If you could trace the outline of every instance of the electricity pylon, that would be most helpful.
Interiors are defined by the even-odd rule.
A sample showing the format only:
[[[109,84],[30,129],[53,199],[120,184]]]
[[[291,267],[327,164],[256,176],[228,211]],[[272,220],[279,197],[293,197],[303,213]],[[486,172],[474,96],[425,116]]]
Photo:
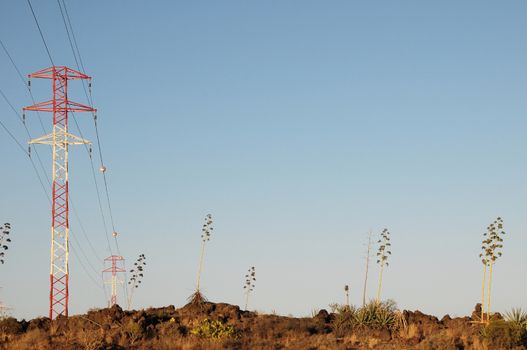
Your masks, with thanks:
[[[64,66],[54,66],[28,75],[29,79],[34,78],[51,79],[53,88],[53,99],[23,108],[24,111],[53,112],[53,126],[52,133],[30,141],[29,144],[44,144],[52,146],[52,215],[51,238],[50,277],[50,295],[49,318],[53,319],[60,315],[68,317],[69,290],[68,286],[69,276],[69,223],[68,184],[68,149],[69,145],[89,144],[90,142],[68,132],[68,112],[97,112],[94,108],[68,100],[68,80],[92,80],[89,76]]]
[[[104,273],[112,272],[111,281],[105,281],[106,284],[111,284],[111,299],[109,303],[109,308],[117,304],[117,283],[124,283],[124,281],[117,279],[117,273],[123,273],[127,271],[123,268],[120,267],[116,264],[119,262],[124,262],[124,258],[122,256],[112,255],[104,259],[104,261],[111,261],[111,267],[103,270],[103,274]]]

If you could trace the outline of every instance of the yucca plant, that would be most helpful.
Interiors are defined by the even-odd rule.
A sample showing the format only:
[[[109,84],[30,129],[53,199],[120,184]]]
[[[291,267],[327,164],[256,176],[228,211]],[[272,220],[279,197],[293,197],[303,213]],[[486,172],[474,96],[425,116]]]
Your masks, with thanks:
[[[479,255],[484,267],[482,286],[481,322],[489,323],[490,319],[491,293],[493,269],[494,265],[498,258],[502,256],[503,240],[503,236],[506,234],[503,228],[503,221],[501,217],[499,217],[487,227],[487,232],[485,232],[481,247],[482,251]],[[487,271],[488,273],[488,282],[487,279]]]
[[[0,226],[0,263],[3,264],[5,263],[6,255],[8,248],[9,243],[11,243],[10,233],[11,231],[11,224],[9,223],[4,223],[3,226]]]
[[[377,264],[379,264],[380,268],[379,283],[378,287],[377,300],[378,304],[380,302],[382,285],[383,273],[385,267],[389,266],[388,259],[391,253],[390,233],[386,227],[381,233],[381,236],[377,243],[379,244],[377,255]]]
[[[201,242],[202,240],[201,246],[201,250],[198,270],[197,277],[196,291],[191,295],[190,299],[193,304],[200,304],[206,301],[200,290],[200,282],[203,265],[205,250],[205,245],[210,239],[213,230],[212,223],[213,225],[212,214],[207,214],[204,220],[204,224],[202,225]]]
[[[249,267],[247,274],[245,276],[245,282],[243,287],[245,295],[245,310],[247,310],[248,306],[250,293],[254,291],[256,279],[255,268],[253,265],[250,269]]]
[[[130,292],[128,296],[127,304],[127,308],[130,309],[132,302],[134,292],[141,284],[144,276],[144,272],[146,264],[146,258],[144,254],[140,254],[134,264],[134,267],[130,270],[131,276],[128,282]]]

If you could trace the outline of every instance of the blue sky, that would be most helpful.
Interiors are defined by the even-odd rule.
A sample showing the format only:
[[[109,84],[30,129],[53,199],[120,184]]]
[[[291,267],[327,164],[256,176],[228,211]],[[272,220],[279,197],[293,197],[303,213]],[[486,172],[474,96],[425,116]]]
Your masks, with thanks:
[[[522,1],[159,1],[147,4],[141,1],[66,1],[87,73],[93,77],[93,95],[98,114],[113,210],[121,251],[130,265],[140,252],[146,255],[148,264],[143,286],[135,294],[134,307],[183,305],[195,286],[202,219],[210,211],[215,219],[215,230],[207,249],[202,285],[210,300],[242,304],[243,275],[250,266],[256,266],[257,284],[250,308],[300,316],[344,299],[343,285],[350,284],[352,303],[361,302],[366,234],[371,227],[376,235],[386,226],[392,232],[393,256],[385,275],[383,297],[396,299],[400,307],[438,314],[468,315],[479,298],[482,269],[478,256],[483,231],[496,216],[503,216],[507,233],[503,258],[496,265],[493,298],[496,311],[524,305],[527,282],[521,277],[527,263],[524,250],[527,243],[525,165],[527,92],[526,3]],[[2,130],[0,140],[1,184],[0,219],[13,224],[13,241],[6,265],[1,266],[0,297],[18,318],[46,315],[48,306],[50,219],[48,203],[29,162]],[[5,0],[0,5],[0,36],[24,75],[50,65],[26,1]],[[109,255],[87,154],[81,147],[71,151],[71,195],[87,234],[99,257]],[[102,270],[75,218],[71,219],[72,235],[85,250],[85,258],[77,248],[71,261],[70,309],[74,314],[105,305],[104,295],[77,262]],[[76,67],[56,2],[32,1],[55,63]],[[0,87],[17,109],[32,103],[5,54],[0,51]],[[29,138],[9,106],[0,99],[0,118],[22,143]],[[50,99],[50,82],[33,80],[33,92],[37,100]],[[96,140],[90,115],[77,115],[84,137]],[[27,116],[33,138],[42,134],[36,114]],[[80,84],[73,83],[70,97],[86,104]],[[369,294],[374,297],[379,269],[371,268]],[[51,164],[49,150],[40,145],[39,152],[47,167]],[[51,116],[41,115],[47,126]]]

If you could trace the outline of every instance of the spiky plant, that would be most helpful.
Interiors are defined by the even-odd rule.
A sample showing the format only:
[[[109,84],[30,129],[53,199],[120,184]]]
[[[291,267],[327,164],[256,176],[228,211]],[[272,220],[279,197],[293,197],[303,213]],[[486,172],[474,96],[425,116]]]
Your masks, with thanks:
[[[368,238],[366,254],[365,261],[365,273],[363,289],[362,302],[362,306],[366,305],[366,299],[367,285],[369,270],[370,256],[371,252],[372,238],[372,230],[370,229],[368,234]]]
[[[248,306],[249,299],[250,293],[254,291],[256,279],[255,268],[253,265],[252,267],[248,269],[247,273],[245,276],[245,282],[243,287],[245,295],[245,310],[247,310]]]
[[[383,273],[385,267],[389,266],[388,259],[392,252],[388,249],[391,249],[390,237],[390,233],[386,227],[381,233],[381,236],[377,243],[379,244],[377,255],[377,263],[380,267],[380,272],[377,299],[378,304],[380,301],[382,285]]]
[[[11,230],[11,224],[9,223],[4,223],[3,226],[0,226],[0,263],[3,264],[5,263],[6,253],[9,247],[8,246],[11,241],[11,238],[9,237]]]
[[[507,322],[510,322],[514,324],[520,328],[527,330],[527,312],[520,308],[514,308],[510,311],[505,313],[504,318]]]
[[[134,292],[141,284],[144,276],[144,272],[146,264],[146,258],[144,254],[140,254],[134,264],[134,267],[130,270],[131,276],[128,282],[129,288],[130,288],[130,292],[128,297],[128,301],[127,308],[130,309]]]
[[[197,277],[196,291],[192,295],[190,298],[193,304],[200,304],[206,301],[200,290],[200,282],[203,265],[205,249],[206,242],[210,241],[211,234],[214,228],[212,226],[213,222],[211,214],[207,214],[204,220],[204,224],[202,225],[201,242],[202,240],[201,246],[201,250],[198,270]]]
[[[484,238],[482,242],[482,252],[479,256],[481,259],[484,266],[484,270],[482,288],[482,305],[481,322],[489,323],[490,319],[491,293],[493,269],[494,265],[498,258],[502,256],[503,240],[503,236],[506,234],[503,228],[503,221],[501,217],[499,217],[487,227],[487,232],[484,233]],[[485,317],[485,287],[487,287],[486,303],[486,320]],[[486,280],[487,276],[487,268],[488,270],[488,283]],[[487,282],[487,286],[485,286],[486,282]]]

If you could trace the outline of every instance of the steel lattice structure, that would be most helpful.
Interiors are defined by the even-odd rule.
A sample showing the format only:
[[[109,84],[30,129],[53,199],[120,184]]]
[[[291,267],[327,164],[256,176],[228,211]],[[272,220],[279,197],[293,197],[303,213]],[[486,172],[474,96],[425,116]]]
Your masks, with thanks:
[[[105,273],[111,272],[112,274],[111,280],[104,283],[111,284],[111,299],[109,303],[109,308],[117,304],[117,283],[123,283],[123,281],[117,279],[117,273],[123,273],[127,271],[123,268],[117,266],[118,262],[124,262],[124,258],[122,256],[112,255],[104,259],[104,261],[111,261],[111,267],[103,270],[102,272]]]
[[[68,132],[68,112],[97,112],[94,108],[68,100],[68,80],[91,80],[89,76],[64,66],[53,66],[28,75],[29,79],[34,78],[51,79],[53,86],[53,99],[24,108],[24,111],[53,112],[53,126],[52,133],[30,141],[30,144],[44,144],[52,146],[52,217],[51,240],[50,275],[50,295],[49,318],[53,319],[60,315],[68,316],[69,287],[68,289],[69,275],[69,216],[68,193],[68,145],[90,144],[90,142]]]

